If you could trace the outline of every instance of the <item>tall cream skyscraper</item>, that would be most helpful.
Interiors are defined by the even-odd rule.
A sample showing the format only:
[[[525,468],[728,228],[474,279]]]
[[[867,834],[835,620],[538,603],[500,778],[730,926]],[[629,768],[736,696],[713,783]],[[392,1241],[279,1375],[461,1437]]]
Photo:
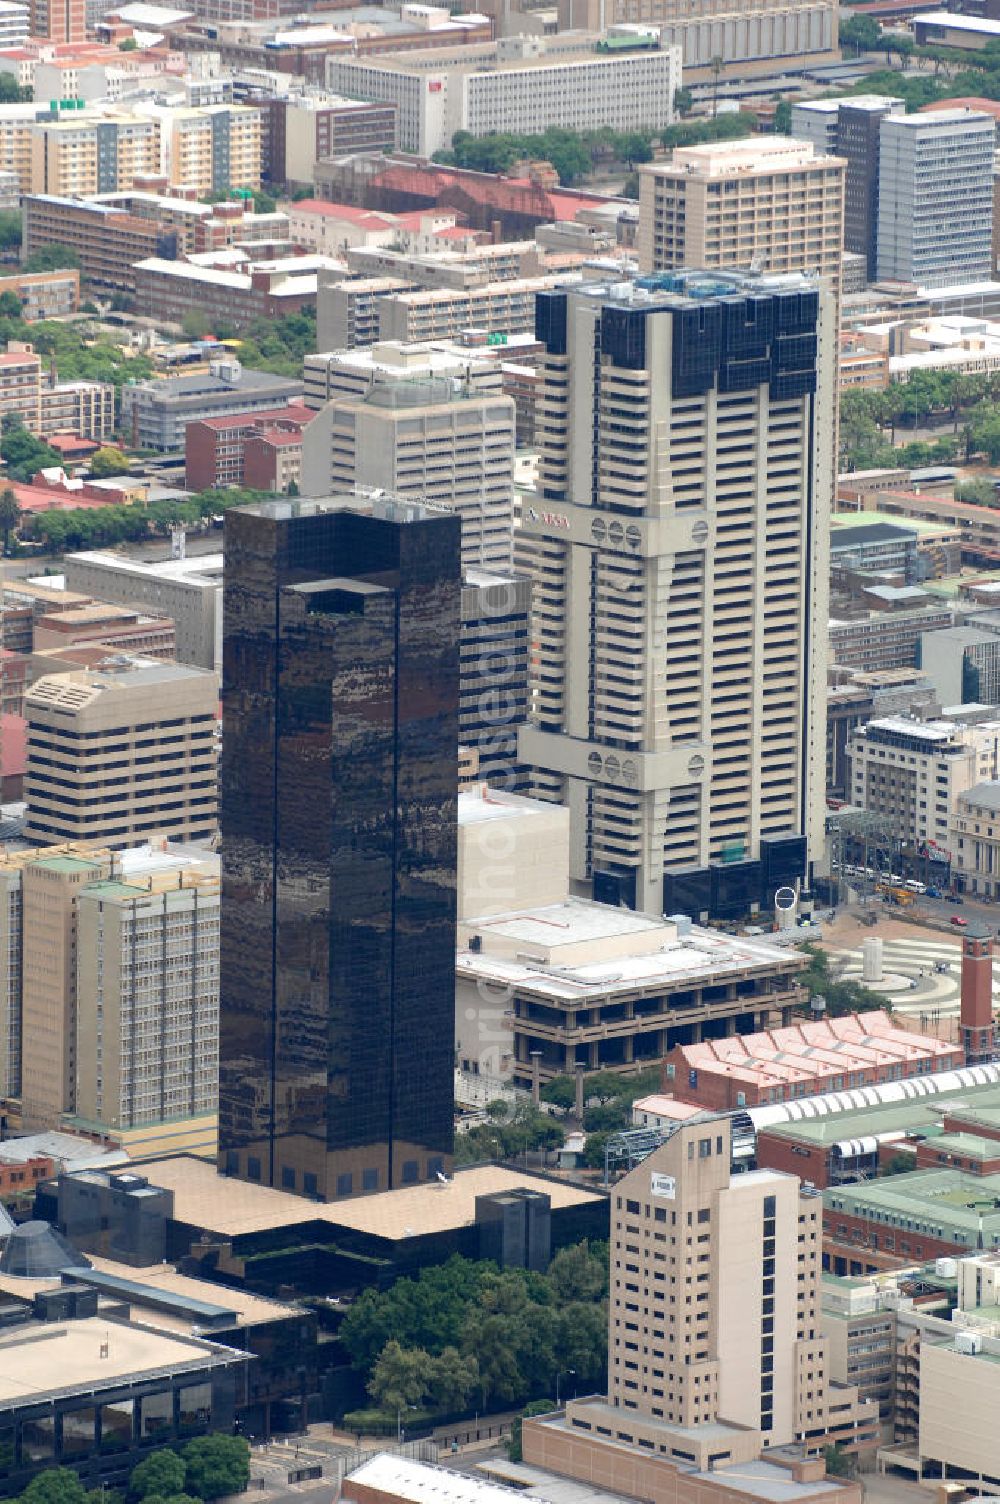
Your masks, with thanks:
[[[808,881],[823,844],[828,543],[836,382],[835,296],[815,278],[689,273],[543,292],[537,298],[537,335],[545,346],[537,423],[541,464],[536,500],[523,508],[517,543],[518,566],[533,577],[531,723],[520,734],[520,757],[532,770],[531,793],[570,805],[572,878],[579,891],[648,911],[737,916],[772,901],[776,886]]]
[[[598,1479],[595,1457],[604,1445],[622,1453],[621,1443],[658,1459],[663,1472],[710,1473],[724,1493],[732,1468],[739,1490],[752,1498],[795,1497],[793,1461],[787,1457],[787,1486],[775,1495],[759,1461],[767,1448],[798,1447],[803,1455],[819,1453],[833,1439],[852,1450],[876,1444],[878,1405],[860,1401],[855,1387],[830,1383],[820,1320],[822,1197],[802,1190],[796,1177],[768,1170],[731,1173],[731,1120],[721,1116],[682,1126],[613,1189],[609,1311],[608,1394],[571,1401],[564,1412],[524,1426],[525,1460],[572,1476]],[[702,1499],[703,1476],[677,1479],[676,1493],[651,1471],[639,1496],[625,1470],[616,1481],[620,1491],[632,1497]]]
[[[689,267],[782,273],[800,271],[823,276],[839,294],[843,246],[845,158],[819,155],[811,142],[770,135],[675,149],[669,162],[641,168],[638,255],[643,272]]]

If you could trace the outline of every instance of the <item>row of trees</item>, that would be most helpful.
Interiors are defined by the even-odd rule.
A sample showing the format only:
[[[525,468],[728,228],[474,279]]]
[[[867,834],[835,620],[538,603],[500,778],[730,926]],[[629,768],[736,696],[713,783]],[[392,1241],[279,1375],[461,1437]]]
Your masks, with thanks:
[[[416,1279],[398,1279],[388,1291],[364,1290],[340,1327],[340,1337],[356,1370],[363,1376],[375,1408],[346,1415],[346,1424],[361,1431],[394,1429],[400,1417],[416,1410],[422,1419],[514,1405],[551,1393],[556,1374],[572,1371],[576,1389],[595,1389],[604,1384],[607,1352],[607,1246],[582,1243],[557,1251],[545,1275],[524,1270],[498,1270],[494,1264],[454,1256],[443,1265],[424,1269]]]
[[[581,132],[555,127],[536,134],[495,134],[476,137],[465,131],[455,132],[450,150],[437,151],[434,160],[445,164],[490,173],[506,173],[521,159],[550,161],[563,185],[570,185],[592,174],[599,166],[617,163],[630,167],[652,160],[655,143],[668,147],[696,144],[709,140],[734,138],[748,134],[755,128],[755,117],[748,114],[723,114],[712,120],[681,121],[662,130],[642,129],[621,133],[607,127]]]
[[[982,453],[993,463],[1000,462],[1000,372],[977,375],[941,370],[914,371],[906,383],[893,383],[885,390],[850,389],[842,394],[840,408],[841,461],[844,468],[861,469],[904,464],[944,463]],[[951,423],[952,433],[895,448],[898,427]]]
[[[540,1111],[529,1102],[518,1102],[515,1106],[498,1098],[487,1106],[487,1121],[455,1136],[455,1159],[457,1164],[479,1163],[485,1160],[508,1160],[529,1152],[560,1147],[564,1140],[564,1133],[548,1114]]]
[[[108,546],[155,536],[167,536],[174,526],[192,526],[205,519],[223,513],[231,506],[252,503],[264,499],[263,493],[238,488],[222,491],[206,491],[184,499],[167,499],[146,503],[38,513],[25,523],[23,533],[53,553]]]
[[[148,1455],[131,1472],[127,1490],[128,1504],[203,1504],[245,1489],[249,1480],[249,1445],[243,1437],[216,1434],[192,1439],[178,1451],[166,1447]],[[16,1504],[123,1504],[122,1494],[106,1488],[86,1489],[75,1471],[65,1467],[54,1467],[38,1474],[16,1500]]]

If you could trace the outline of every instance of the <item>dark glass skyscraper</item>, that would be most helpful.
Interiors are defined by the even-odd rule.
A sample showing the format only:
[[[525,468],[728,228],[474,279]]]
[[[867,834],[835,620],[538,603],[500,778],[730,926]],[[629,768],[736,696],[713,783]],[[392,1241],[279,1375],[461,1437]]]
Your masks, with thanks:
[[[278,502],[231,511],[226,520],[223,680],[220,1166],[228,1174],[325,1199],[411,1184],[444,1168],[452,1148],[460,560],[460,521],[411,504],[348,499]]]

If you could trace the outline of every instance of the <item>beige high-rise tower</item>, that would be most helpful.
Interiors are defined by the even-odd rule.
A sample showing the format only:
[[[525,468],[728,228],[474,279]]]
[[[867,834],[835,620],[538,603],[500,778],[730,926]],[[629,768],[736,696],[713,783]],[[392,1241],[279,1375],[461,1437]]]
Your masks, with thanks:
[[[653,912],[740,916],[756,904],[769,905],[777,886],[808,880],[822,851],[825,798],[825,661],[836,351],[836,302],[820,281],[693,271],[651,283],[593,284],[538,295],[538,335],[545,345],[537,423],[541,464],[536,499],[524,507],[516,544],[518,566],[533,577],[530,725],[521,729],[520,760],[532,768],[531,793],[570,805],[572,881],[596,897]]]
[[[37,852],[21,871],[22,909],[21,1097],[23,1121],[31,1126],[57,1127],[63,1113],[74,1110],[76,1092],[77,900],[84,887],[109,872],[109,852],[63,849],[50,855]]]
[[[598,1460],[602,1447],[655,1456],[662,1468],[647,1471],[640,1496],[655,1499],[704,1499],[705,1474],[718,1475],[718,1489],[725,1492],[729,1467],[749,1497],[773,1498],[761,1458],[769,1447],[797,1447],[803,1455],[817,1454],[833,1439],[852,1450],[876,1444],[878,1406],[860,1401],[855,1388],[830,1383],[819,1317],[822,1197],[802,1191],[796,1177],[768,1170],[731,1173],[731,1122],[722,1116],[682,1126],[614,1188],[612,1206],[607,1395],[571,1401],[564,1412],[524,1426],[525,1460],[596,1482],[604,1470]],[[637,1497],[627,1463],[615,1474],[618,1491]],[[792,1476],[779,1494],[794,1497]]]
[[[811,142],[770,135],[675,149],[669,163],[645,166],[640,170],[639,263],[644,273],[690,267],[783,273],[801,271],[822,276],[834,292],[839,294],[843,246],[845,158],[819,155]]]

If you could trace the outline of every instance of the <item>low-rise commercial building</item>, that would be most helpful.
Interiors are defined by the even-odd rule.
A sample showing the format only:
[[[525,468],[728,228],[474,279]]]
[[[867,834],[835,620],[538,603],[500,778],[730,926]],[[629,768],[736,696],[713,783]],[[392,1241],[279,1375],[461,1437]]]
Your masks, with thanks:
[[[682,1099],[705,1110],[728,1111],[918,1076],[963,1065],[965,1055],[961,1047],[893,1025],[890,1017],[879,1010],[865,1013],[799,1023],[764,1032],[678,1045],[667,1055],[664,1066],[665,1083]]]
[[[213,362],[207,374],[148,380],[124,388],[122,392],[122,428],[132,445],[161,452],[184,450],[187,423],[210,418],[272,411],[297,401],[303,391],[301,382],[267,372],[245,369],[234,358]]]
[[[186,316],[194,309],[240,333],[259,321],[274,321],[316,306],[318,270],[340,269],[329,258],[304,256],[264,257],[247,248],[194,256],[185,261],[171,261],[155,255],[134,265],[136,310],[143,316],[181,326]]]
[[[248,212],[244,199],[211,205],[177,195],[138,191],[102,194],[83,200],[38,193],[26,195],[23,206],[23,247],[28,256],[45,244],[70,242],[80,258],[79,276],[98,290],[112,292],[135,291],[134,265],[146,259],[209,252],[239,243],[282,242],[288,237],[288,219],[283,213],[259,214]]]
[[[314,414],[303,405],[293,404],[285,408],[260,413],[208,418],[189,423],[185,431],[185,476],[187,488],[198,491],[214,488],[239,487],[281,492],[300,479],[303,430]],[[284,457],[282,465],[275,459],[269,468],[265,464],[269,449],[275,453],[280,449]],[[292,467],[289,449],[293,450],[297,463]]]
[[[0,1430],[5,1442],[5,1492],[18,1494],[39,1472],[56,1465],[73,1467],[88,1483],[125,1482],[130,1468],[155,1448],[214,1430],[230,1432],[243,1389],[249,1356],[204,1338],[157,1331],[95,1315],[61,1321],[30,1322],[0,1336]]]
[[[185,665],[122,657],[103,667],[39,679],[24,698],[28,729],[25,838],[40,845],[72,840],[97,841],[117,849],[156,837],[208,842],[217,829],[217,746],[218,681],[216,674]]]
[[[786,1024],[806,996],[797,979],[802,957],[753,938],[720,935],[642,913],[569,897],[569,826],[559,840],[545,823],[552,807],[542,802],[483,790],[459,795],[459,831],[468,822],[462,882],[486,897],[477,913],[465,897],[460,898],[456,1001],[456,1057],[462,1070],[501,1076],[523,1086],[577,1071],[625,1070],[662,1060],[676,1044],[755,1031],[777,1017]],[[546,867],[545,887],[529,897],[537,863]],[[499,863],[494,854],[501,839],[512,856]]]
[[[916,668],[919,664],[919,645],[922,635],[953,626],[954,612],[949,605],[928,605],[916,610],[872,611],[859,617],[831,620],[829,628],[829,662],[839,667],[870,672],[898,668]]]
[[[80,271],[76,268],[58,271],[27,273],[0,277],[0,295],[10,291],[21,301],[23,318],[28,321],[64,316],[78,311],[80,296]]]
[[[832,1187],[823,1193],[823,1234],[824,1266],[839,1274],[866,1274],[916,1260],[961,1256],[977,1250],[992,1251],[1000,1249],[1000,1175],[971,1175],[959,1169],[936,1167],[866,1182]]]
[[[557,125],[580,131],[606,126],[616,130],[665,127],[673,122],[673,97],[682,77],[680,48],[660,45],[655,32],[623,37],[617,46],[594,34],[572,33],[551,38],[521,36],[501,38],[493,44],[430,50],[381,59],[332,55],[327,62],[327,85],[344,94],[394,105],[397,111],[399,147],[425,158],[450,145],[456,130],[481,135],[493,132],[522,134]]]
[[[566,278],[555,275],[502,280],[467,288],[415,288],[403,277],[345,278],[341,275],[320,272],[317,296],[317,339],[321,350],[353,349],[384,341],[408,343],[458,339],[466,329],[477,329],[488,335],[535,334],[535,294],[565,283]]]
[[[139,559],[115,552],[89,551],[65,555],[64,568],[68,591],[123,605],[134,604],[172,619],[175,629],[175,655],[180,663],[218,670],[221,665],[222,554],[202,554],[187,558]]]
[[[1000,1132],[1000,1065],[982,1064],[886,1081],[876,1086],[848,1087],[819,1096],[748,1108],[747,1154],[761,1166],[795,1173],[822,1189],[877,1177],[889,1159],[902,1155],[915,1166],[918,1153],[935,1154],[941,1137],[951,1135],[985,1139]],[[952,1163],[947,1155],[933,1165]]]
[[[978,783],[1000,777],[1000,721],[987,720],[973,725],[945,720],[922,722],[907,717],[889,716],[867,722],[853,734],[847,751],[852,764],[850,803],[890,820],[895,837],[908,844],[922,845],[930,841],[948,851],[952,819],[958,797]]]

